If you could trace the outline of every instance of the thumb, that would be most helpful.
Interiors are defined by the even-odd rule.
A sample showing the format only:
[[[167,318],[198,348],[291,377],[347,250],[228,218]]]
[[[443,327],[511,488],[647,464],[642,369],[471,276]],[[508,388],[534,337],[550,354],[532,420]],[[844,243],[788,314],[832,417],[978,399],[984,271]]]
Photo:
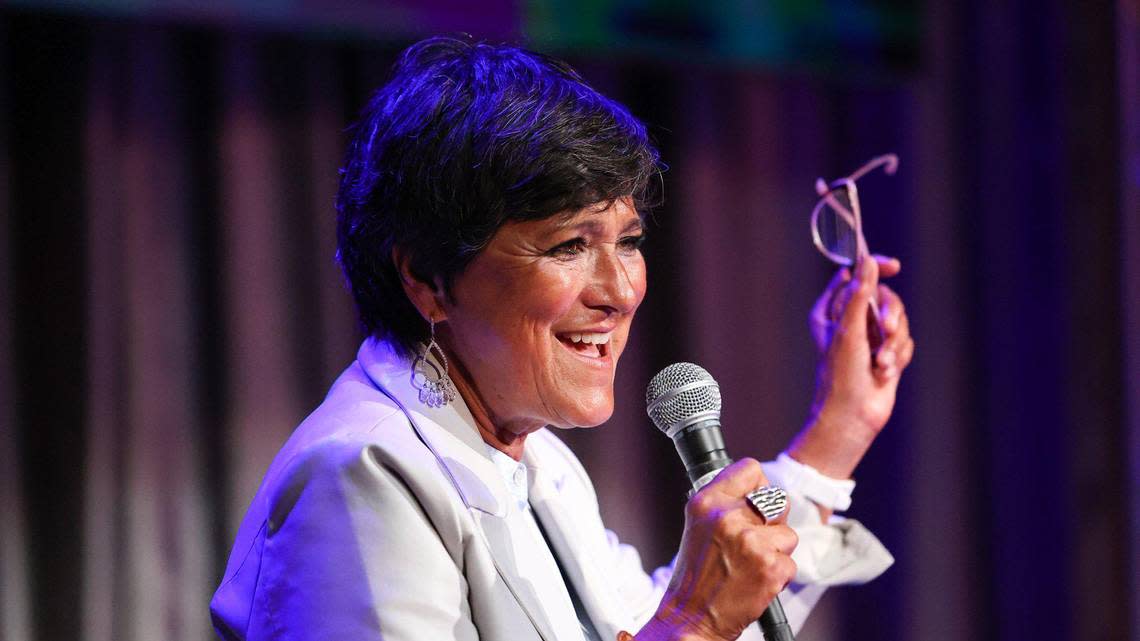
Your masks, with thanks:
[[[877,261],[869,258],[863,258],[856,267],[853,279],[847,285],[851,289],[850,298],[841,318],[840,323],[843,333],[848,335],[859,344],[865,344],[867,339],[867,313],[868,307],[878,287],[879,270]]]

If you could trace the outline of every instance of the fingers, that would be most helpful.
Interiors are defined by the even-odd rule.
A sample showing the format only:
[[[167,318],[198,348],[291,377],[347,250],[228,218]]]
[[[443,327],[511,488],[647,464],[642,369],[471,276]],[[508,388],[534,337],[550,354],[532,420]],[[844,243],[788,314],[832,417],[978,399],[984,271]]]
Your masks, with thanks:
[[[897,275],[901,270],[901,262],[896,258],[875,254],[873,257],[879,268],[881,278],[888,278]]]
[[[773,549],[782,554],[790,556],[798,544],[798,536],[793,528],[785,524],[770,525],[764,531],[764,545]]]
[[[744,458],[723,469],[707,488],[720,494],[735,498],[743,497],[757,488],[767,484],[767,480],[759,462],[753,458]]]
[[[729,511],[740,510],[745,516],[747,521],[754,525],[773,525],[785,523],[789,509],[785,509],[778,515],[770,519],[765,519],[751,502],[749,494],[768,483],[759,462],[751,458],[745,458],[727,467],[718,474],[716,478],[698,493],[690,502],[697,513],[704,515],[718,512],[723,514]]]
[[[740,553],[750,557],[752,567],[759,569],[759,573],[777,584],[772,594],[779,591],[795,574],[794,562],[789,566],[791,553],[798,543],[798,536],[793,529],[785,524],[788,509],[776,517],[766,521],[751,503],[747,496],[750,492],[768,483],[759,462],[751,458],[744,458],[727,467],[708,485],[690,500],[690,516],[716,519],[715,529],[723,538],[735,540]]]
[[[908,366],[912,362],[915,350],[915,341],[910,337],[901,349],[900,348],[898,359],[898,366],[900,370]]]
[[[832,301],[841,287],[851,279],[851,273],[849,269],[845,268],[841,268],[835,273],[814,305],[811,312],[811,317],[821,323],[825,323],[829,321],[829,312]]]
[[[896,332],[898,330],[900,321],[905,313],[904,306],[900,297],[887,286],[880,284],[876,298],[879,305],[880,316],[882,323],[882,328],[889,334]]]
[[[818,349],[822,352],[828,343],[830,325],[833,317],[832,311],[840,293],[844,291],[844,285],[851,280],[851,271],[846,268],[840,268],[833,276],[815,303],[809,316],[809,327]]]
[[[847,268],[842,268],[836,272],[819,298],[815,302],[810,317],[814,326],[822,325],[833,319],[841,318],[843,310],[848,308],[848,303],[857,290],[853,282],[852,287],[843,288],[843,285],[851,282],[851,271]],[[898,259],[874,254],[874,266],[878,267],[880,277],[884,278],[896,275],[901,271],[901,264]]]
[[[685,529],[673,576],[655,619],[674,632],[687,629],[703,638],[737,638],[761,613],[770,602],[796,575],[796,567],[790,556],[798,543],[798,536],[789,526],[778,522],[765,523],[745,495],[767,482],[759,463],[753,459],[743,459],[726,468],[710,483],[690,499],[686,506]]]
[[[796,565],[791,556],[798,543],[798,536],[792,528],[783,524],[749,528],[741,534],[740,543],[745,557],[749,559],[753,575],[763,583],[763,599],[766,604],[794,579],[797,569]]]
[[[741,546],[753,569],[753,574],[765,584],[763,588],[765,604],[795,578],[797,567],[791,556],[798,542],[798,537],[791,527],[784,525],[778,525],[760,529],[750,529],[741,534]]]
[[[883,327],[885,335],[883,344],[875,354],[875,372],[878,379],[885,380],[898,376],[909,363],[913,355],[914,343],[909,330],[909,321],[903,302],[890,288],[884,285],[878,285],[878,297]]]

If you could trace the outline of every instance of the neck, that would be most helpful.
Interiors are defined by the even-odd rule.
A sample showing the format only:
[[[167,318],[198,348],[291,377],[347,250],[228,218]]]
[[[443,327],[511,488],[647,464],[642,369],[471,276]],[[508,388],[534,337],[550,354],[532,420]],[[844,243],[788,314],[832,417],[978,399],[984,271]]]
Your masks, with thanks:
[[[506,454],[517,461],[521,461],[524,453],[524,445],[527,435],[544,426],[533,421],[510,421],[497,418],[493,414],[460,360],[454,356],[452,351],[448,350],[447,355],[450,366],[449,375],[459,394],[463,399],[472,415],[482,438],[490,446]]]

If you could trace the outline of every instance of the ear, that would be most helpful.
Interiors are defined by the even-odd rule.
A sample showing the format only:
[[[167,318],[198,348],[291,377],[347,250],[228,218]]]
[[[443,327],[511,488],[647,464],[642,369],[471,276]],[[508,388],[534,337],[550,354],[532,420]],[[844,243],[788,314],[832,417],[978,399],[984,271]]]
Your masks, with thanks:
[[[411,268],[411,255],[398,246],[392,249],[392,259],[400,278],[403,289],[408,299],[417,309],[425,321],[430,319],[438,323],[446,319],[447,315],[443,304],[444,294],[442,283],[437,278],[434,283],[423,280],[415,275]]]

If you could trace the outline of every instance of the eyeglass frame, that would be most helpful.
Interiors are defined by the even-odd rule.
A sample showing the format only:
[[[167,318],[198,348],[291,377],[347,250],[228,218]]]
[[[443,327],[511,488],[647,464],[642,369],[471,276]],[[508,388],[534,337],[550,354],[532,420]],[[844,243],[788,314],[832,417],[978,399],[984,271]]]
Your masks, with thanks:
[[[873,158],[850,175],[828,183],[821,178],[816,179],[815,188],[820,199],[813,210],[811,218],[811,227],[813,242],[818,250],[832,262],[845,267],[852,267],[870,255],[861,227],[861,209],[855,181],[882,165],[887,175],[893,175],[897,171],[899,160],[897,154],[889,153]],[[818,219],[824,205],[828,205],[852,227],[856,235],[856,254],[854,260],[830,251],[823,242],[818,229]],[[882,320],[876,296],[872,296],[868,305],[875,322],[875,329],[878,335],[873,339],[873,343],[882,343]],[[842,187],[847,189],[851,206],[850,212],[831,194]]]
[[[834,263],[851,268],[870,253],[861,227],[861,209],[855,181],[882,165],[887,175],[893,175],[897,171],[899,160],[897,154],[889,153],[873,158],[850,175],[828,183],[822,178],[816,178],[815,189],[820,198],[811,214],[811,228],[813,243],[822,254]],[[855,256],[854,260],[833,252],[823,243],[818,226],[818,219],[824,205],[828,205],[853,228],[856,236]],[[845,188],[850,195],[851,211],[844,206],[831,194],[840,188]]]

